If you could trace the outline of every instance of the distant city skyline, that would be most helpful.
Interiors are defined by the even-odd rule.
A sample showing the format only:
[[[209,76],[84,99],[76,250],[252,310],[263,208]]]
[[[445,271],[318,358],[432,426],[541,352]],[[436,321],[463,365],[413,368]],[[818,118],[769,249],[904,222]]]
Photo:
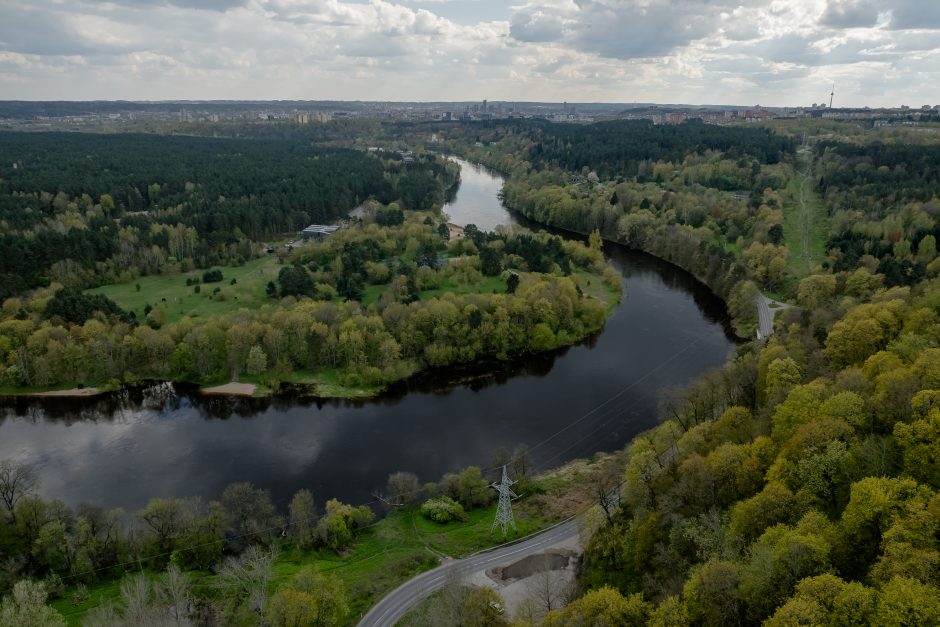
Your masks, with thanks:
[[[624,103],[641,102],[784,107],[828,103],[835,82],[835,107],[913,107],[940,104],[940,3],[905,0],[882,3],[871,0],[671,0],[543,0],[509,4],[492,0],[135,0],[33,0],[28,3],[0,0],[0,100],[255,100],[474,101],[518,101]]]

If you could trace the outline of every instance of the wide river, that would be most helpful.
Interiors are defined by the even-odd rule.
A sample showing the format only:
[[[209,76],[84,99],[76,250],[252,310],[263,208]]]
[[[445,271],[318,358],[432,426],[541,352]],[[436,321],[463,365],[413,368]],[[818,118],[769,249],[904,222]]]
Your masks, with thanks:
[[[383,397],[363,402],[308,400],[287,397],[269,400],[205,398],[184,389],[163,386],[90,400],[4,399],[0,408],[0,459],[15,458],[36,463],[41,477],[41,495],[74,504],[86,502],[134,511],[156,496],[216,498],[230,481],[248,481],[269,490],[282,508],[298,488],[311,488],[319,504],[332,497],[356,504],[369,502],[392,471],[413,471],[424,481],[437,481],[443,473],[474,464],[487,467],[496,448],[528,443],[539,469],[552,468],[574,458],[621,447],[637,433],[656,424],[661,393],[725,362],[734,346],[723,304],[689,274],[657,259],[612,245],[605,252],[623,277],[624,299],[600,333],[583,343],[558,352],[462,370],[431,373],[392,387]],[[510,216],[497,199],[500,176],[462,161],[462,183],[455,200],[444,208],[453,222],[491,229],[501,224],[526,222]]]

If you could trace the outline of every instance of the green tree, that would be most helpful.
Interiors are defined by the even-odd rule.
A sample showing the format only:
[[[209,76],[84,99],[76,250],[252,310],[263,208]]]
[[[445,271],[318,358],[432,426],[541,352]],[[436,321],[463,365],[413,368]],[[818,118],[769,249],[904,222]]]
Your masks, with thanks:
[[[47,594],[44,583],[27,580],[21,580],[14,585],[11,596],[5,597],[0,604],[0,627],[65,627],[66,622],[62,615],[52,608],[45,605]]]
[[[486,276],[498,276],[502,270],[502,253],[491,246],[485,245],[480,247],[479,252],[482,273]]]
[[[842,514],[840,525],[841,533],[838,539],[838,556],[841,570],[848,575],[860,575],[873,560],[880,547],[883,533],[888,529],[895,518],[913,504],[926,502],[932,496],[929,489],[908,478],[866,477],[852,484],[850,499]]]
[[[800,281],[797,295],[797,302],[803,307],[810,310],[815,309],[832,297],[836,290],[836,277],[830,274],[824,275],[812,275],[805,278]]]
[[[278,277],[278,282],[280,286],[280,296],[312,296],[314,291],[314,284],[312,279],[308,273],[302,266],[296,265],[286,265],[280,269]]]
[[[897,422],[894,428],[894,435],[903,450],[904,469],[907,474],[918,480],[931,485],[936,488],[940,488],[940,410],[934,408],[926,418],[909,423]]]
[[[506,278],[506,293],[510,294],[514,294],[518,288],[520,281],[518,274],[514,272],[510,272]]]
[[[882,589],[872,623],[886,627],[902,627],[912,625],[940,625],[940,589],[912,579],[898,577],[891,581]]]
[[[342,581],[335,577],[326,576],[307,566],[277,590],[271,600],[269,612],[270,623],[276,627],[330,627],[341,624],[345,621],[348,610]]]
[[[168,555],[175,547],[177,542],[187,531],[192,521],[191,511],[183,499],[175,498],[156,498],[150,500],[145,508],[139,511],[137,515],[147,526],[152,536],[152,541],[156,552],[163,556]]]
[[[312,547],[316,539],[316,511],[314,499],[312,493],[306,489],[301,489],[294,495],[289,506],[289,535],[300,549],[307,549]]]
[[[795,530],[782,525],[770,528],[749,548],[747,563],[741,572],[740,593],[747,606],[747,616],[754,621],[760,621],[766,618],[791,595],[794,585],[802,578],[819,574],[827,569],[829,562],[829,542],[814,530],[825,530],[825,525],[819,526],[804,520]],[[817,521],[821,516],[810,516],[810,521]]]
[[[685,582],[684,591],[689,617],[696,623],[707,627],[739,624],[742,617],[742,602],[738,590],[740,574],[740,566],[734,562],[724,561],[710,561],[696,568]]]
[[[563,609],[550,612],[542,623],[542,627],[561,627],[567,625],[615,625],[627,627],[633,626],[637,627],[646,626],[652,607],[645,602],[640,594],[635,594],[625,597],[613,588],[605,586],[598,589],[590,591],[580,598],[570,603]]]
[[[596,251],[601,251],[603,247],[603,239],[598,229],[594,229],[589,236],[589,249]]]
[[[876,591],[854,582],[848,583],[829,573],[804,579],[797,584],[795,594],[785,603],[763,624],[767,627],[795,627],[799,625],[826,625],[834,627],[848,627],[873,624],[873,617],[878,595]]]
[[[328,546],[334,550],[339,550],[348,546],[357,532],[369,524],[374,518],[374,514],[370,508],[364,505],[357,508],[334,499],[326,502],[326,513],[318,522],[317,529],[321,540]]]
[[[256,376],[264,373],[267,369],[267,356],[262,347],[256,344],[257,345],[252,346],[248,352],[246,366],[248,373]]]
[[[271,537],[276,529],[281,523],[281,519],[271,500],[270,493],[266,490],[255,488],[250,482],[236,482],[226,487],[222,494],[220,501],[227,514],[229,526],[232,533],[241,538],[243,542],[249,542],[262,541]]]

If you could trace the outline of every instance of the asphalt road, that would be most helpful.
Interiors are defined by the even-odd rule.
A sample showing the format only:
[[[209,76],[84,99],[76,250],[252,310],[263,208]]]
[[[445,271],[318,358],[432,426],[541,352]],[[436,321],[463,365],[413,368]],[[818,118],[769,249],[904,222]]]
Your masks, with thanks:
[[[528,539],[475,554],[463,559],[449,561],[436,568],[421,574],[406,582],[378,602],[363,618],[359,623],[359,627],[390,627],[418,603],[444,586],[450,576],[462,577],[500,564],[509,563],[541,551],[550,546],[576,536],[578,532],[577,521],[573,519],[551,528]]]
[[[758,339],[767,339],[773,332],[773,326],[775,313],[791,306],[791,305],[770,299],[761,293],[758,293],[757,300],[757,304],[759,317],[758,334]],[[777,307],[771,308],[772,303]]]

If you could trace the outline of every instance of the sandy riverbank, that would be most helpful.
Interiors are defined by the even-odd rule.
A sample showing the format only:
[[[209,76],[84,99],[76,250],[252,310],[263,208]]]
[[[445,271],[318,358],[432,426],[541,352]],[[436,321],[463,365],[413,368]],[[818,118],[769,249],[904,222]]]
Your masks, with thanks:
[[[257,388],[256,384],[232,382],[222,385],[204,388],[200,390],[201,393],[207,395],[245,396],[253,396]]]
[[[37,392],[29,394],[30,396],[45,397],[69,397],[73,398],[94,396],[100,394],[102,391],[95,387],[85,387],[83,388],[75,388],[42,392]]]

